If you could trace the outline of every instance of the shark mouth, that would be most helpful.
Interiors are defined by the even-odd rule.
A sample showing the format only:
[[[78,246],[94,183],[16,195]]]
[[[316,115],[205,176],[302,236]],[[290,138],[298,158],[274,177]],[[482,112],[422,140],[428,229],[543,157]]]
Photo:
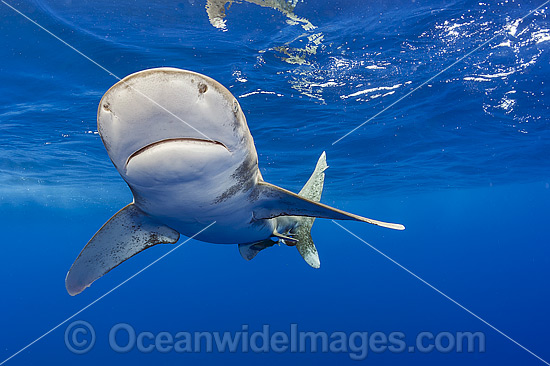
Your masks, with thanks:
[[[228,151],[230,151],[224,143],[214,140],[195,138],[168,138],[170,139],[165,139],[154,142],[143,147],[139,149],[130,155],[125,163],[125,167],[127,167],[130,161],[134,158],[145,152],[150,149],[155,147],[166,143],[177,142],[193,142],[205,144],[220,145]]]

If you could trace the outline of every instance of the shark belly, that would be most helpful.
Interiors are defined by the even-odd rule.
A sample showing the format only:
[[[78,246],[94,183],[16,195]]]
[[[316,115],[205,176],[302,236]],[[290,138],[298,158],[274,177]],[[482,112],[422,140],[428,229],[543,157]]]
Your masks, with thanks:
[[[175,139],[162,141],[151,145],[146,149],[136,152],[129,158],[124,171],[124,177],[134,193],[136,206],[151,217],[188,237],[194,235],[208,225],[215,222],[211,228],[199,234],[196,238],[202,241],[233,244],[264,240],[271,235],[276,224],[275,219],[254,220],[253,213],[254,200],[253,193],[259,178],[259,172],[255,163],[255,156],[245,155],[240,157],[238,153],[230,152],[222,143],[192,139]]]
[[[253,216],[253,203],[250,196],[252,190],[240,192],[223,202],[214,202],[210,196],[206,201],[201,195],[201,190],[189,184],[174,185],[170,190],[155,191],[132,188],[134,193],[136,206],[159,222],[171,228],[188,237],[193,236],[210,224],[216,222],[210,228],[195,236],[196,240],[219,244],[233,244],[253,242],[263,240],[270,237],[277,225],[276,218],[256,220]],[[208,187],[208,183],[204,182],[201,187]]]

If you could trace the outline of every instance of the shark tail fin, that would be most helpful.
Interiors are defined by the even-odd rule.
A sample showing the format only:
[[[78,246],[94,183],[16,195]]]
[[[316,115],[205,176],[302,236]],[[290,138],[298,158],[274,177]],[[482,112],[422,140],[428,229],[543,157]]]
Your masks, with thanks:
[[[291,237],[278,233],[275,229],[273,236],[277,237],[284,243],[289,246],[295,246],[306,262],[313,268],[320,268],[320,262],[318,253],[310,233],[315,217],[294,217],[297,222],[296,228],[290,233]],[[316,167],[312,175],[299,193],[299,196],[314,202],[319,202],[321,197],[324,181],[324,172],[328,167],[326,161],[326,154],[323,152],[317,163]],[[272,246],[277,242],[267,239],[263,241],[253,243],[239,244],[239,250],[242,257],[247,260],[253,259],[260,251]]]
[[[311,235],[311,229],[315,219],[315,217],[301,217],[295,233],[294,238],[297,239],[296,247],[302,257],[312,268],[320,268],[320,261],[319,256]],[[326,153],[323,151],[317,163],[314,171],[309,179],[301,190],[298,195],[313,202],[320,202],[324,184],[325,173],[324,172],[328,167],[326,160]]]
[[[301,225],[296,229],[296,234],[295,236],[297,240],[296,247],[302,257],[306,262],[309,265],[313,268],[320,268],[320,261],[319,257],[318,252],[311,236],[311,226]]]
[[[320,268],[320,263],[318,253],[311,237],[310,231],[316,217],[343,220],[355,220],[397,230],[403,230],[404,226],[400,224],[389,223],[371,219],[343,211],[320,203],[324,183],[325,171],[328,167],[324,151],[320,157],[313,173],[300,192],[296,194],[266,182],[259,182],[258,204],[254,212],[254,217],[260,219],[272,218],[282,216],[297,216],[298,225],[289,233],[296,242],[296,247],[306,262],[313,268]]]

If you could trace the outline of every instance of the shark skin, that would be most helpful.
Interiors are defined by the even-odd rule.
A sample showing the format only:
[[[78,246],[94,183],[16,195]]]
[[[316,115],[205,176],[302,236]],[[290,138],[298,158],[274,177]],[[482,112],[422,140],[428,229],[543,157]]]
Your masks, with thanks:
[[[195,72],[172,68],[156,68],[142,71],[129,75],[110,88],[101,99],[98,109],[98,130],[112,163],[133,193],[134,201],[114,215],[92,238],[77,257],[66,277],[66,288],[70,295],[77,295],[97,279],[129,258],[154,245],[164,243],[176,243],[180,234],[205,242],[225,244],[241,244],[240,251],[245,259],[251,259],[261,250],[271,246],[278,240],[288,245],[297,245],[299,251],[312,267],[319,268],[317,252],[309,233],[314,218],[360,221],[402,231],[404,226],[370,219],[327,206],[319,202],[326,168],[325,153],[319,160],[316,171],[299,195],[265,182],[258,168],[258,158],[253,139],[238,101],[226,88],[213,79]],[[214,222],[208,230],[200,231]]]

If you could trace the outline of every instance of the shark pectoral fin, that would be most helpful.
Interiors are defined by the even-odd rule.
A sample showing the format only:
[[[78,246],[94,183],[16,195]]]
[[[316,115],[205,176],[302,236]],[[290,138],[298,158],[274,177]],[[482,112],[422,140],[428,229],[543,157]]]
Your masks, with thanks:
[[[254,210],[254,217],[258,219],[266,219],[281,216],[303,216],[343,220],[352,220],[364,222],[396,230],[405,230],[404,226],[400,224],[388,223],[367,218],[340,210],[318,202],[313,201],[267,182],[260,182],[257,189],[259,190],[257,206]]]
[[[69,270],[65,282],[68,293],[73,296],[80,293],[93,282],[126,260],[144,250],[157,244],[166,243],[175,244],[179,238],[179,232],[152,220],[132,203],[123,208],[104,224],[86,245]]]
[[[260,251],[272,246],[277,243],[271,239],[267,239],[262,241],[252,243],[242,244],[238,244],[240,254],[244,259],[248,261],[254,258]]]

